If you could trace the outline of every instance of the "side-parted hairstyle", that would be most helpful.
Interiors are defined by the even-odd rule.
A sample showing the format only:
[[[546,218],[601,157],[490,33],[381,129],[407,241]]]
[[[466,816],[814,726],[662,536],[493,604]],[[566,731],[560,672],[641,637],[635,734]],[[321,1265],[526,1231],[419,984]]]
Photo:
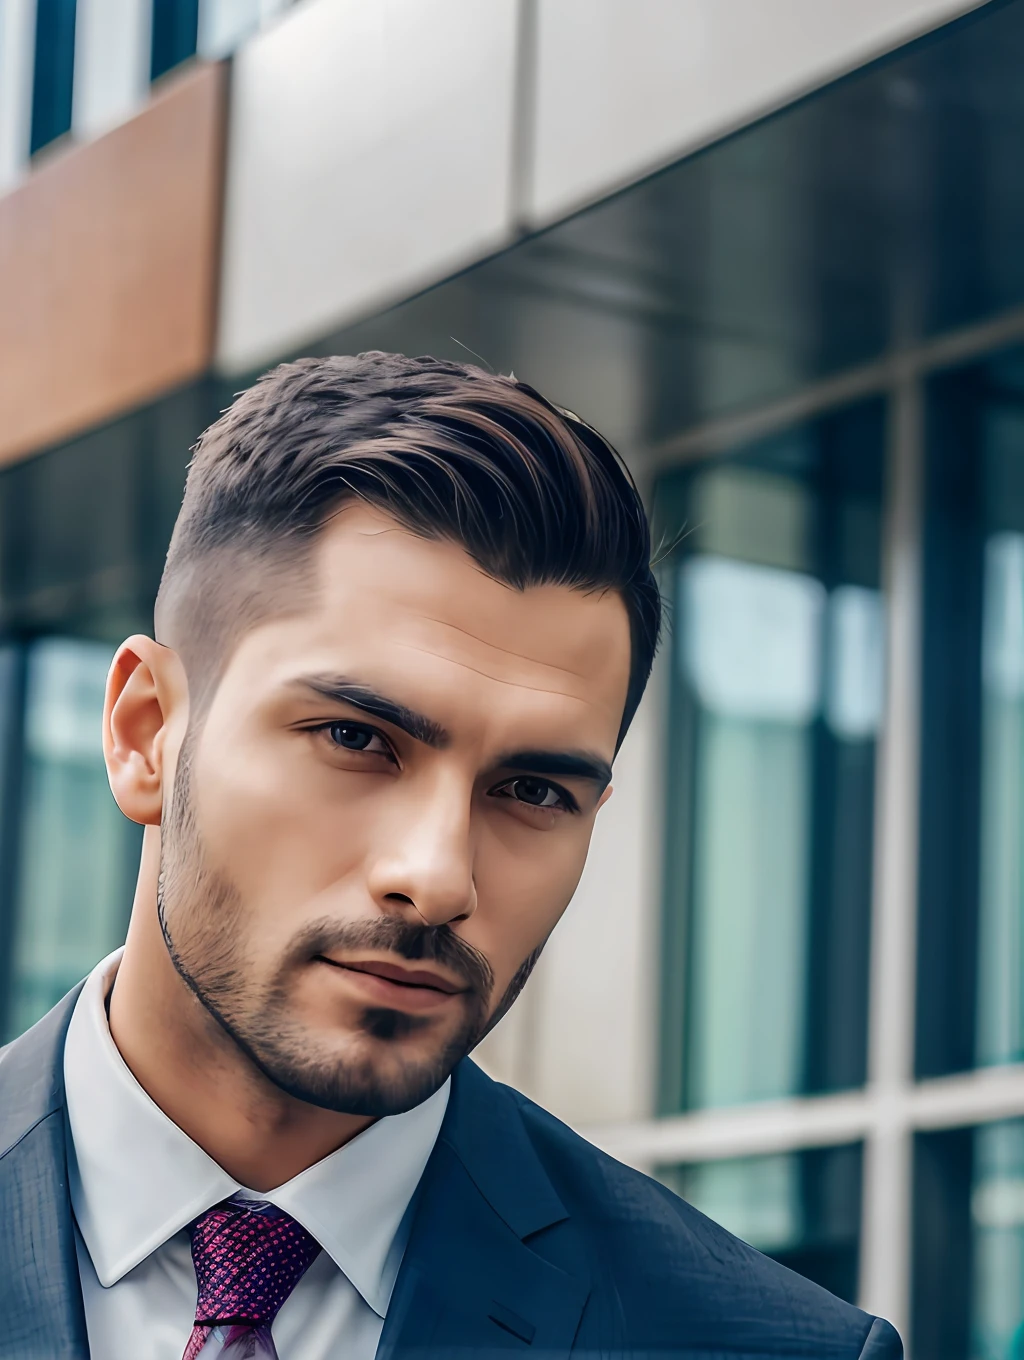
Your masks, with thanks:
[[[197,441],[155,608],[158,640],[178,649],[189,677],[194,719],[207,705],[222,670],[242,634],[263,619],[295,609],[295,587],[311,580],[314,542],[321,527],[346,501],[359,500],[383,512],[420,537],[457,543],[492,578],[518,590],[546,583],[588,592],[618,591],[626,606],[632,635],[630,679],[619,739],[625,734],[649,678],[660,630],[661,601],[650,563],[650,532],[644,507],[627,469],[609,442],[576,416],[554,406],[524,383],[468,365],[370,351],[357,356],[310,358],[279,366],[258,379]]]

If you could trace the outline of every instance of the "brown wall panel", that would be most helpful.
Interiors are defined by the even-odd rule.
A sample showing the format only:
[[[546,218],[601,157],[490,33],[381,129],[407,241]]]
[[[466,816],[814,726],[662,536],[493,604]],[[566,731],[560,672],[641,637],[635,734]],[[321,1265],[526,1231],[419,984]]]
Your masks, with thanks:
[[[209,366],[213,341],[223,167],[226,68],[201,63],[171,80],[139,116],[95,142],[58,152],[0,203],[0,464],[7,463],[106,419],[198,375]]]

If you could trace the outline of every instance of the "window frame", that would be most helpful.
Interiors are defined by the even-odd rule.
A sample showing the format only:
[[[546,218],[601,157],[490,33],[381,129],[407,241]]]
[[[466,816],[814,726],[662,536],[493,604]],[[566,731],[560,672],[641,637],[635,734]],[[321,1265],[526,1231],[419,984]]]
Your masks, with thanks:
[[[876,755],[875,823],[868,1014],[868,1077],[863,1089],[669,1115],[585,1129],[588,1137],[613,1155],[648,1172],[660,1166],[835,1146],[863,1141],[864,1155],[859,1303],[871,1311],[888,1317],[906,1337],[911,1323],[914,1150],[916,1136],[1024,1116],[1024,1062],[919,1079],[915,1071],[918,968],[917,939],[924,529],[925,388],[930,376],[967,365],[1024,340],[1024,308],[1014,308],[983,323],[942,334],[810,386],[794,396],[683,432],[647,451],[645,473],[652,479],[678,467],[730,454],[739,446],[875,395],[888,403],[883,513],[883,588],[887,599],[885,712]],[[678,972],[668,964],[672,944],[662,952],[662,989],[669,974],[678,992]],[[664,788],[667,775],[660,763],[649,772]],[[681,1017],[685,999],[675,994],[670,1004]]]

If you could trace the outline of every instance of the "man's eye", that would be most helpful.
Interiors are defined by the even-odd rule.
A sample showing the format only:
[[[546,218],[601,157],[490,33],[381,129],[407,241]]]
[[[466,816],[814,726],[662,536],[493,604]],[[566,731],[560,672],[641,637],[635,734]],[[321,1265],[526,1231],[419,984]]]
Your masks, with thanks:
[[[338,748],[356,752],[390,755],[390,752],[381,737],[371,728],[356,723],[339,721],[329,725],[326,730],[331,740]]]
[[[545,780],[533,777],[520,777],[499,787],[494,792],[536,808],[551,809],[565,806],[565,800],[558,790]]]

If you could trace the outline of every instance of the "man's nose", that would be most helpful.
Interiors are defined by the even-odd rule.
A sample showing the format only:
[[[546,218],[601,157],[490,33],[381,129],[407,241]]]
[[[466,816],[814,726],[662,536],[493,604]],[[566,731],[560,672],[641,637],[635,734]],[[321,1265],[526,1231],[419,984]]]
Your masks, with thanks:
[[[410,785],[388,819],[383,841],[368,876],[368,887],[376,903],[386,912],[401,903],[410,904],[421,921],[433,927],[470,917],[476,908],[472,836],[472,791],[461,778],[444,776]]]

